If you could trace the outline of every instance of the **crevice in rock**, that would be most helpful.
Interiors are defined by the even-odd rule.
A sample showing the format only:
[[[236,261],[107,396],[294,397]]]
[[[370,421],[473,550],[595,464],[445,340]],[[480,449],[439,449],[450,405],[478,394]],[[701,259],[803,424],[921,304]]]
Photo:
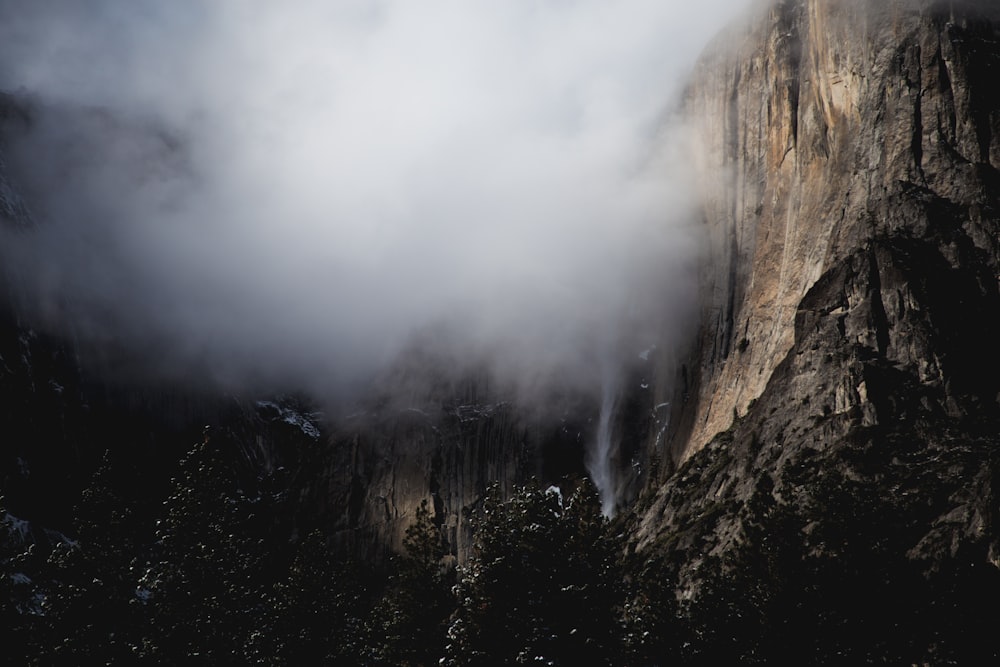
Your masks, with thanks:
[[[877,251],[873,245],[868,249],[869,273],[869,290],[872,319],[879,357],[885,358],[890,342],[889,324],[884,303],[882,297],[882,290]]]

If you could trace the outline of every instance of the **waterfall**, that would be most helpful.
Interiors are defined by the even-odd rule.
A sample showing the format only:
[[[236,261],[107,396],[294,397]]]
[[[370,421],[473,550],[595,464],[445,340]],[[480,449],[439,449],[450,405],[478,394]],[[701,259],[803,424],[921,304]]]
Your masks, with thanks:
[[[586,457],[587,470],[600,495],[603,515],[610,517],[614,514],[618,498],[618,492],[615,474],[612,467],[612,462],[616,449],[613,437],[613,418],[619,391],[619,372],[607,368],[602,375],[601,402],[596,436]]]

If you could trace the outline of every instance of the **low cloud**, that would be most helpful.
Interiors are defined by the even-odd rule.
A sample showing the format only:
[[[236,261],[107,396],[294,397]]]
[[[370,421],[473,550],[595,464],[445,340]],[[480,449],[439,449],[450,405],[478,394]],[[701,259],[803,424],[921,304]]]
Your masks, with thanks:
[[[147,361],[149,370],[236,386],[275,384],[337,394],[372,378],[418,336],[448,349],[458,359],[488,359],[496,371],[525,387],[543,386],[555,376],[598,385],[606,367],[654,345],[667,346],[691,307],[692,271],[698,244],[684,133],[671,114],[688,72],[705,43],[746,1],[585,0],[264,2],[0,0],[0,88],[19,94],[27,119],[5,128],[7,171],[20,188],[37,222],[32,231],[6,234],[3,250],[47,323],[95,342],[118,346]]]

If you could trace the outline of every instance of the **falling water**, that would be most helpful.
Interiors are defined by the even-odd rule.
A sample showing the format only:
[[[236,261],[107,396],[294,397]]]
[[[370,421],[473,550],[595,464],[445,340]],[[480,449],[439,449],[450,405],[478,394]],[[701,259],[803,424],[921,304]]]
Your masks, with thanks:
[[[603,514],[608,517],[613,516],[617,503],[617,487],[612,466],[612,460],[615,450],[613,439],[613,425],[612,420],[618,396],[618,373],[607,369],[602,376],[601,404],[596,437],[587,456],[586,463],[588,471],[600,495]]]

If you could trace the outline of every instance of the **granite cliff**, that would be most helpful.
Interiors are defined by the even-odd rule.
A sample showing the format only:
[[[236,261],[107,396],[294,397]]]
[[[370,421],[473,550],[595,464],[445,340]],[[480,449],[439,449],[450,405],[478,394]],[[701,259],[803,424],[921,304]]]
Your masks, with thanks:
[[[911,567],[924,572],[980,572],[994,585],[1000,558],[998,487],[1000,471],[1000,290],[1000,101],[995,84],[1000,68],[1000,8],[989,2],[883,2],[799,0],[774,3],[747,28],[727,33],[700,63],[687,96],[687,110],[698,122],[706,185],[707,262],[703,277],[702,324],[674,411],[673,454],[680,463],[674,474],[654,482],[636,512],[632,542],[643,559],[672,561],[680,596],[695,596],[711,561],[724,570],[752,561],[780,539],[799,550],[795,562],[874,562],[883,556],[898,572]],[[850,589],[882,610],[888,574],[865,591]],[[972,597],[931,604],[979,605]]]
[[[943,382],[974,364],[985,378],[995,362],[987,345],[991,323],[975,310],[968,326],[923,305],[928,298],[916,292],[916,280],[899,273],[901,253],[933,252],[956,273],[982,273],[975,303],[992,298],[988,276],[996,270],[996,170],[1000,152],[997,124],[1000,104],[993,83],[996,67],[995,12],[989,3],[942,3],[784,2],[775,4],[746,31],[724,35],[695,72],[687,103],[690,114],[697,119],[708,192],[705,211],[710,239],[703,285],[704,324],[698,346],[699,363],[692,371],[694,409],[688,437],[678,451],[682,458],[704,446],[763,394],[775,370],[800,344],[795,337],[795,322],[806,294],[862,249],[869,254],[875,293],[857,294],[843,304],[846,323],[856,325],[846,336],[901,366],[914,367],[923,383]],[[966,341],[958,358],[933,348],[928,327],[938,332],[950,327]],[[841,390],[835,412],[866,403],[856,383]],[[934,288],[953,304],[968,298],[955,284]],[[859,302],[883,302],[866,321],[854,314]],[[909,249],[894,248],[905,240]]]

